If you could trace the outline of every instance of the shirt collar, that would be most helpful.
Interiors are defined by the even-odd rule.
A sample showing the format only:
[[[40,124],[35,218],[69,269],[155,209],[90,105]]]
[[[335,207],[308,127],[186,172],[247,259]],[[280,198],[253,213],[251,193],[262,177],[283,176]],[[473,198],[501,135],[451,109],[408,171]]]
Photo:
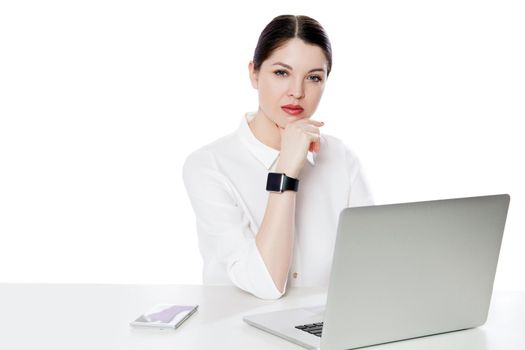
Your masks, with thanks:
[[[269,170],[274,166],[279,156],[280,152],[264,144],[255,137],[248,124],[252,120],[255,115],[252,113],[246,113],[241,122],[237,132],[241,139],[247,147],[250,152]],[[311,152],[308,152],[307,157],[308,162],[313,166],[315,165],[315,154]]]

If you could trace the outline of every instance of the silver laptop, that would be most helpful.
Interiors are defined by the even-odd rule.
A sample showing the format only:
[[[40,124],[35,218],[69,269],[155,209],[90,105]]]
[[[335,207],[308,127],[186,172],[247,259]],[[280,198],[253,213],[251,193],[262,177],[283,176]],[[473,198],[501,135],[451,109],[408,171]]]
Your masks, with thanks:
[[[486,321],[510,197],[505,195],[500,195],[351,208],[344,209],[340,216],[326,305],[254,315],[244,317],[244,322],[311,349],[349,349],[481,326]]]

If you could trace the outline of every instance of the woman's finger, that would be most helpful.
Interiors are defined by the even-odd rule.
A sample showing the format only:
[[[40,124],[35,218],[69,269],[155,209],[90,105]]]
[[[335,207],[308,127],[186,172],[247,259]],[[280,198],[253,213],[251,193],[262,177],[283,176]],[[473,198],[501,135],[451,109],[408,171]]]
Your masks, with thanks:
[[[310,143],[309,150],[311,152],[318,153],[320,150],[320,143],[319,141],[315,141]]]
[[[304,120],[309,124],[319,127],[323,126],[324,124],[324,122],[320,121],[318,121],[310,119],[302,119]]]
[[[312,133],[309,132],[305,133],[309,136],[310,140],[309,151],[312,152],[319,152],[320,148],[320,135],[316,133]]]
[[[288,121],[291,123],[306,124],[314,125],[315,126],[320,127],[324,125],[324,122],[319,121],[307,118],[299,119],[297,119],[293,117],[288,117]]]
[[[304,131],[307,132],[318,134],[320,134],[320,130],[319,128],[312,125],[304,125],[303,128]]]

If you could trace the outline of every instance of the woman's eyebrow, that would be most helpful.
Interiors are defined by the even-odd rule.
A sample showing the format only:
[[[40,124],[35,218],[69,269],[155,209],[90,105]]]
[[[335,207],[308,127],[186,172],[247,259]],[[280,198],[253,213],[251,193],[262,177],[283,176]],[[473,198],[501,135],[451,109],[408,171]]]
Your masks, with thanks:
[[[290,65],[280,62],[276,62],[272,65],[279,65],[284,67],[290,70],[294,70],[293,69]],[[307,72],[310,73],[319,71],[321,72],[325,72],[325,69],[323,68],[314,68]]]
[[[284,67],[290,70],[294,70],[293,69],[290,65],[280,62],[277,62],[272,65],[279,65]]]

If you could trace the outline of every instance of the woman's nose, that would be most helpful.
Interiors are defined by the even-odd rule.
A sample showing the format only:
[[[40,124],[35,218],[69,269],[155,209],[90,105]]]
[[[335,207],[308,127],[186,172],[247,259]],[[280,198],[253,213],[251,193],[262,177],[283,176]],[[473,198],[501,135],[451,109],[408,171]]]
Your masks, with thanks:
[[[303,82],[302,80],[300,81],[292,81],[290,85],[288,95],[296,99],[300,99],[304,97],[304,89]]]

